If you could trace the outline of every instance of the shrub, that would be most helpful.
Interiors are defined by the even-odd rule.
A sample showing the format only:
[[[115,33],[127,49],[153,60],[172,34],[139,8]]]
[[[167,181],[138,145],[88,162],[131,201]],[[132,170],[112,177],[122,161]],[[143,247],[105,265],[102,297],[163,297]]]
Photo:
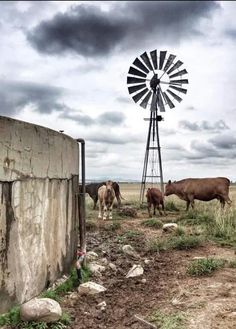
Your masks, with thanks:
[[[170,211],[179,211],[179,210],[173,201],[168,201],[166,202],[165,203],[165,210]]]
[[[185,236],[181,235],[177,237],[173,237],[170,241],[170,245],[172,249],[185,250],[192,249],[197,247],[201,245],[202,241],[202,239],[198,237],[194,236]]]
[[[200,276],[209,275],[216,270],[223,267],[225,264],[225,260],[219,259],[209,258],[205,258],[203,259],[199,259],[195,260],[189,265],[187,269],[187,273],[192,276]]]

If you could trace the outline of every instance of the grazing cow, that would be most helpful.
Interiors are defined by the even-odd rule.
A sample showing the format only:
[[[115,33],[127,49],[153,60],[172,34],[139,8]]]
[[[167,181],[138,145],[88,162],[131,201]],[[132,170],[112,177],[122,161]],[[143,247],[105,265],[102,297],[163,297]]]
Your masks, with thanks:
[[[112,209],[115,196],[115,192],[112,185],[112,180],[111,182],[110,180],[106,182],[106,185],[102,185],[98,190],[99,206],[99,211],[98,218],[103,218],[103,220],[106,220],[107,218],[107,212],[108,210],[109,219],[112,219]]]
[[[148,188],[146,195],[147,200],[149,217],[151,217],[151,207],[153,204],[153,210],[154,208],[153,215],[157,214],[156,213],[156,206],[158,210],[160,214],[161,216],[162,214],[162,213],[160,209],[160,204],[165,214],[164,203],[164,198],[162,193],[159,189],[155,188]]]
[[[203,201],[209,201],[214,199],[218,199],[221,203],[221,207],[224,208],[226,201],[229,205],[232,202],[229,198],[229,188],[230,182],[228,178],[222,177],[218,177],[216,178],[190,178],[171,183],[170,179],[165,188],[165,197],[173,194],[177,195],[180,199],[185,200],[187,204],[186,210],[188,210],[190,203],[193,209],[194,207],[194,201],[195,199]]]
[[[85,192],[89,194],[89,196],[93,199],[94,203],[94,208],[93,206],[94,211],[96,209],[96,205],[98,200],[98,190],[102,185],[106,185],[106,182],[102,182],[100,183],[94,183],[86,184],[85,188]],[[112,184],[113,190],[114,188],[116,198],[118,203],[118,207],[122,206],[121,205],[121,198],[123,199],[120,192],[120,188],[118,183],[117,182],[113,182]]]

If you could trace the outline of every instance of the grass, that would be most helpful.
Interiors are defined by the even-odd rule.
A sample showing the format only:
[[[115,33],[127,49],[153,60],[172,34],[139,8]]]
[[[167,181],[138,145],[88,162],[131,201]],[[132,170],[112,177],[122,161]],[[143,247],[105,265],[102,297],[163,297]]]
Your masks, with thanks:
[[[229,261],[228,266],[228,267],[232,268],[236,268],[236,261]]]
[[[221,259],[207,258],[203,258],[205,259],[199,259],[195,260],[188,266],[187,270],[187,274],[191,275],[192,276],[201,276],[210,275],[216,270],[225,266],[226,261]]]
[[[157,240],[155,239],[149,240],[147,243],[147,249],[152,252],[159,252],[173,249],[180,250],[187,250],[199,247],[202,244],[203,240],[201,237],[194,236],[190,236],[180,235],[178,236],[173,236],[168,239]]]
[[[112,223],[105,226],[104,225],[104,230],[109,231],[115,231],[121,228],[121,224],[119,222],[113,221]]]
[[[172,313],[168,314],[163,312],[157,311],[150,316],[148,320],[155,324],[158,328],[159,329],[182,329],[186,328],[185,325],[186,319],[183,313],[179,312],[175,313]]]
[[[161,220],[153,219],[148,219],[143,221],[142,220],[141,224],[146,227],[151,227],[157,229],[161,229],[163,226],[163,224]]]
[[[134,239],[144,234],[138,231],[133,230],[129,230],[127,231],[121,235],[117,236],[117,238],[118,242],[123,243],[130,240]]]
[[[179,211],[179,210],[176,205],[173,201],[168,201],[166,202],[165,203],[165,210],[168,211],[172,211],[170,212],[175,211]]]

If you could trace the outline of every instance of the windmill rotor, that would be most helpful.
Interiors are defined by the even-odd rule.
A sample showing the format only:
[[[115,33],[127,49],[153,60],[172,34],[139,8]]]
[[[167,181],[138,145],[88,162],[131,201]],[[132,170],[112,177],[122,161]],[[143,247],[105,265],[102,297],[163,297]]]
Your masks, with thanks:
[[[187,85],[189,80],[185,78],[188,73],[187,70],[183,68],[183,62],[176,59],[176,55],[168,54],[167,51],[160,51],[154,50],[149,52],[150,53],[145,52],[135,59],[129,69],[127,79],[128,91],[135,103],[139,104],[141,107],[146,108],[153,103],[152,96],[154,93],[158,94],[157,101],[157,107],[161,112],[165,112],[167,108],[174,109],[176,102],[181,102],[183,94],[187,94],[187,89],[182,87],[182,85]]]

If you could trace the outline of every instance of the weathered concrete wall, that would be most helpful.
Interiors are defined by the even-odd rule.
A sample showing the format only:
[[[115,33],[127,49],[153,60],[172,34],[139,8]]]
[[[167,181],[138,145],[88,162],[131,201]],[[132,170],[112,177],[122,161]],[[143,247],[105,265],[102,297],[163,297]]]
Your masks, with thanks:
[[[39,294],[46,286],[64,273],[69,271],[77,247],[78,209],[77,195],[78,189],[78,177],[79,149],[76,141],[69,137],[49,129],[0,116],[0,194],[1,198],[0,209],[0,313],[6,311],[14,304],[23,302]]]

